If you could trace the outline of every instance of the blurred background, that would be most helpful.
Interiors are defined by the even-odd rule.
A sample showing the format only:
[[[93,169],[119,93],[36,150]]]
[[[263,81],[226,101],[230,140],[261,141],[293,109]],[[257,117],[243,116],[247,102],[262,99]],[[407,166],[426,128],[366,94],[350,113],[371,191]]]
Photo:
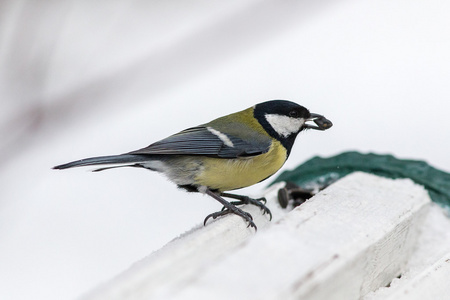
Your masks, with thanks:
[[[89,168],[60,171],[50,170],[55,165],[91,156],[118,154],[141,148],[178,131],[271,99],[290,99],[333,120],[334,127],[326,132],[309,131],[301,134],[284,169],[290,169],[316,155],[329,156],[348,150],[393,154],[398,157],[424,160],[443,171],[450,171],[448,115],[450,103],[450,2],[442,0],[419,1],[403,0],[386,1],[326,0],[318,1],[232,0],[228,1],[68,0],[0,0],[0,267],[0,299],[74,299],[115,275],[185,231],[201,223],[206,215],[221,208],[217,202],[205,196],[185,193],[157,174],[139,169],[120,169],[99,173],[89,172]],[[239,192],[251,195],[261,195],[268,181]]]

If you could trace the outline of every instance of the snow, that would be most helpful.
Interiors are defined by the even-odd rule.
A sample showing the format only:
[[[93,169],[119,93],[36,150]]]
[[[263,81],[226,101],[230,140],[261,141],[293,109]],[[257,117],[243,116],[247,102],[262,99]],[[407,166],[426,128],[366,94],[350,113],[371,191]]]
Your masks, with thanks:
[[[363,300],[379,300],[386,299],[400,290],[408,284],[411,284],[415,278],[434,264],[439,261],[442,257],[450,255],[450,233],[448,229],[450,226],[450,219],[443,208],[435,204],[432,204],[427,214],[414,250],[411,257],[408,261],[404,273],[399,279],[395,279],[391,282],[390,287],[383,287],[367,295]],[[435,284],[443,284],[448,287],[447,282],[443,283],[436,281]],[[439,297],[445,297],[443,293]],[[437,286],[432,289],[439,289]],[[444,280],[449,278],[443,277]]]
[[[107,282],[86,296],[83,300],[144,299],[353,299],[358,299],[367,292],[390,282],[402,269],[412,252],[412,246],[417,240],[419,231],[431,200],[423,187],[416,185],[409,179],[393,180],[358,172],[340,180],[292,211],[281,210],[277,200],[277,189],[272,189],[265,194],[268,207],[275,212],[271,223],[253,206],[249,207],[259,229],[256,235],[239,217],[231,216],[218,220],[209,226],[196,228],[140,261],[111,281]]]
[[[183,129],[270,99],[289,99],[329,118],[335,126],[326,132],[309,131],[301,134],[284,169],[291,168],[315,155],[329,156],[348,150],[371,151],[394,154],[401,158],[423,159],[442,170],[450,171],[450,157],[443,141],[450,141],[450,133],[447,129],[450,68],[449,3],[433,0],[423,3],[403,0],[366,2],[346,0],[312,5],[306,2],[248,1],[229,1],[225,4],[197,0],[189,4],[139,1],[65,1],[42,3],[29,0],[4,0],[0,12],[0,145],[0,263],[1,299],[72,299],[84,293],[190,228],[202,222],[206,215],[221,208],[216,201],[198,194],[189,194],[178,190],[164,178],[145,170],[124,169],[93,173],[80,169],[61,171],[50,170],[54,165],[91,156],[123,153],[140,148]],[[259,195],[267,182],[242,190],[242,194]]]

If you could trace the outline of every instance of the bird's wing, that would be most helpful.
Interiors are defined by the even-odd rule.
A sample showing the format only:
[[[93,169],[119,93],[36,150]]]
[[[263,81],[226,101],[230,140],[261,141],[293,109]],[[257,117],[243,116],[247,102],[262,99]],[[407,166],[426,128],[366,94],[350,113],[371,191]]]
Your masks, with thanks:
[[[211,157],[228,158],[234,158],[258,155],[267,152],[271,145],[271,138],[258,133],[253,134],[245,139],[239,138],[232,134],[224,134],[208,126],[199,126],[191,128],[185,130],[154,143],[145,148],[128,153],[129,154],[156,155],[203,155]]]

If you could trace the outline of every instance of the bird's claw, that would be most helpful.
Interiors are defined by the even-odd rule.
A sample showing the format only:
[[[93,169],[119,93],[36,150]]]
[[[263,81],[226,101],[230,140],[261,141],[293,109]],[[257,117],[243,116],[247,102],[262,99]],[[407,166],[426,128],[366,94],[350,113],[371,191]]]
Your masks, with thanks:
[[[256,232],[257,228],[254,222],[253,221],[253,217],[248,213],[240,209],[236,208],[236,211],[233,211],[228,208],[224,207],[223,207],[221,211],[215,212],[208,215],[207,216],[204,221],[204,226],[205,226],[209,218],[215,219],[221,216],[227,215],[228,214],[233,213],[239,216],[245,220],[248,224],[247,228],[248,227],[254,227]]]
[[[265,204],[267,203],[267,201],[265,197],[255,199],[247,196],[243,196],[243,198],[241,200],[229,202],[232,204],[236,206],[241,205],[246,205],[251,204],[256,206],[260,208],[263,212],[263,214],[267,214],[266,213],[269,215],[269,219],[272,220],[272,214]],[[224,209],[223,207],[222,210]]]

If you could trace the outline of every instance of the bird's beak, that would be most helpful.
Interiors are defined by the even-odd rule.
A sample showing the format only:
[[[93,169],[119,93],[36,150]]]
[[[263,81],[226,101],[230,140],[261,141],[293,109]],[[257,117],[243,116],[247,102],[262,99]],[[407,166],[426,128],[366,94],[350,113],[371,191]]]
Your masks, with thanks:
[[[305,123],[304,128],[319,130],[326,130],[332,127],[332,122],[324,117],[324,116],[314,113],[310,113],[310,116],[307,120],[306,118],[306,122],[311,121],[312,121],[316,124],[314,125]]]

